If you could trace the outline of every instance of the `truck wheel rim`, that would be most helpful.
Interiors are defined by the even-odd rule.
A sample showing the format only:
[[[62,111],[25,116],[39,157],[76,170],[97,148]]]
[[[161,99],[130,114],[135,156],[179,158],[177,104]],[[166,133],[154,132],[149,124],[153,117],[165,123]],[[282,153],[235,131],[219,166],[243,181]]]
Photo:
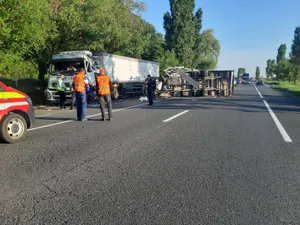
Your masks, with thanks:
[[[24,126],[23,122],[19,119],[15,118],[15,119],[10,120],[7,126],[7,134],[8,134],[10,138],[17,139],[21,137],[24,132]]]

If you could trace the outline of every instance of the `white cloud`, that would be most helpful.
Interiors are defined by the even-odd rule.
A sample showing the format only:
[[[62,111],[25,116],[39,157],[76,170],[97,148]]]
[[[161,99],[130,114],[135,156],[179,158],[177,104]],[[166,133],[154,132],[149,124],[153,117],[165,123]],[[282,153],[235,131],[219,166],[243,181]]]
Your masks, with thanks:
[[[261,76],[265,76],[265,73],[266,63],[268,59],[275,59],[277,54],[277,50],[272,51],[268,50],[251,51],[245,50],[247,51],[235,51],[225,50],[221,51],[218,64],[217,69],[231,69],[237,71],[239,67],[245,68],[247,73],[251,76],[255,77],[255,71],[257,66],[261,67],[260,68],[260,72]]]

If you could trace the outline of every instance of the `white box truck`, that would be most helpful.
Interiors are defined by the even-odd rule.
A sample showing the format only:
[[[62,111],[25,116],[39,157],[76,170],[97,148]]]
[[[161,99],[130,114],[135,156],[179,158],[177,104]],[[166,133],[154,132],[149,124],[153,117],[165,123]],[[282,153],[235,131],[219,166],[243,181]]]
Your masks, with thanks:
[[[132,96],[136,95],[139,96],[143,94],[143,90],[146,78],[149,75],[157,80],[157,89],[161,90],[161,82],[159,82],[159,63],[151,61],[127,57],[116,55],[104,53],[93,53],[93,57],[95,65],[98,70],[101,68],[105,69],[106,74],[110,77],[115,87],[113,95],[113,98],[117,98],[121,95],[122,96]]]
[[[49,69],[48,80],[48,86],[45,92],[46,98],[49,104],[59,103],[59,97],[56,88],[56,83],[59,76],[64,74],[65,78],[64,80],[67,87],[69,88],[73,77],[76,73],[71,69],[75,67],[78,72],[81,67],[85,68],[88,77],[91,85],[94,89],[89,99],[93,102],[96,91],[95,89],[96,83],[96,79],[97,74],[101,68],[105,69],[106,73],[111,79],[115,87],[112,96],[115,99],[127,96],[139,96],[143,94],[144,83],[148,74],[157,79],[157,88],[161,90],[161,82],[159,82],[159,63],[150,61],[137,59],[133,58],[110,54],[97,52],[93,53],[89,51],[69,51],[65,52],[61,52],[52,56]],[[71,97],[71,93],[67,89],[67,101],[70,101]]]

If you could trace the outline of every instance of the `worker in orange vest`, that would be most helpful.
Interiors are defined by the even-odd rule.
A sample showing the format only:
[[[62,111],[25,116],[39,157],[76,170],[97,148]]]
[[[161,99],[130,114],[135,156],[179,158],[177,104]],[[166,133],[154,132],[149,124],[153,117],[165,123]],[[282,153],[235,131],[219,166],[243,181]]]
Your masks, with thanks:
[[[86,92],[89,92],[89,88],[90,88],[88,80],[88,78],[86,77],[84,68],[81,68],[79,73],[76,74],[73,78],[73,87],[75,92],[76,98],[77,116],[77,120],[80,121],[86,121],[86,111],[87,101]]]
[[[109,121],[113,119],[112,116],[112,108],[111,93],[113,89],[113,86],[109,76],[105,75],[105,71],[104,69],[100,69],[99,74],[96,79],[97,81],[97,93],[99,97],[101,114],[102,114],[102,118],[101,121],[104,121],[105,117],[105,113],[104,111],[105,107],[105,103],[107,103],[108,109],[108,119]]]

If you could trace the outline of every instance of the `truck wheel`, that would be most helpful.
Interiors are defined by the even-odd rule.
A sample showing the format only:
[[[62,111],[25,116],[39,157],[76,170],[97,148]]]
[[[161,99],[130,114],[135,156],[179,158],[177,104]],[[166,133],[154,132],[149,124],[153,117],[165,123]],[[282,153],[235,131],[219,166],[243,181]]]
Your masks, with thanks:
[[[11,113],[13,114],[8,114],[3,120],[0,125],[1,130],[0,135],[0,136],[5,142],[10,143],[15,143],[23,139],[25,136],[27,132],[27,124],[25,120],[21,115]]]
[[[114,100],[118,100],[119,96],[119,93],[117,88],[115,87],[114,87],[112,95],[112,99]]]

